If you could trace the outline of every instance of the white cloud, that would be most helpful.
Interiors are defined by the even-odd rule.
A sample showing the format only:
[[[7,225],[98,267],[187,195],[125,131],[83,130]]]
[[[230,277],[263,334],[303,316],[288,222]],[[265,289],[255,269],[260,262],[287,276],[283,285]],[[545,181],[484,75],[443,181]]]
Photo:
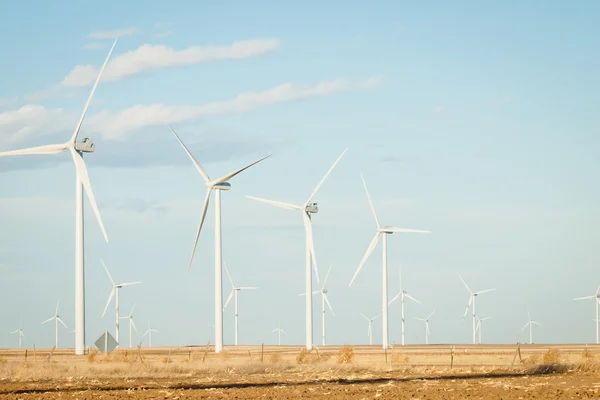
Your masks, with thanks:
[[[102,49],[106,47],[104,44],[96,42],[92,42],[90,43],[86,43],[83,47],[84,49],[89,50],[93,50]]]
[[[236,41],[229,45],[200,47],[196,45],[180,51],[161,45],[154,45],[146,44],[136,49],[120,55],[111,60],[107,66],[102,80],[117,80],[136,75],[145,71],[178,66],[190,65],[213,61],[233,59],[241,59],[259,56],[278,50],[281,43],[279,39],[252,39],[250,40]],[[98,73],[97,67],[77,65],[62,81],[62,86],[77,87],[92,85]]]
[[[153,36],[157,38],[163,38],[171,35],[173,33],[170,31],[162,31],[164,32],[155,33]]]
[[[230,100],[210,103],[203,105],[172,106],[160,104],[138,105],[117,112],[103,111],[87,117],[84,129],[89,133],[96,133],[109,140],[125,140],[143,128],[193,120],[208,116],[226,113],[240,113],[250,111],[273,104],[289,102],[320,96],[343,92],[372,89],[377,87],[384,81],[382,76],[374,76],[365,80],[355,82],[340,78],[319,83],[313,86],[297,85],[290,83],[282,84],[264,91],[243,93]],[[77,116],[60,109],[48,109],[39,105],[26,105],[17,110],[0,113],[0,145],[10,145],[17,142],[21,142],[34,135],[44,135],[72,129]]]
[[[88,36],[91,39],[99,40],[106,39],[115,39],[120,37],[124,37],[131,36],[138,33],[138,29],[134,27],[119,29],[104,31],[98,31],[90,33]]]

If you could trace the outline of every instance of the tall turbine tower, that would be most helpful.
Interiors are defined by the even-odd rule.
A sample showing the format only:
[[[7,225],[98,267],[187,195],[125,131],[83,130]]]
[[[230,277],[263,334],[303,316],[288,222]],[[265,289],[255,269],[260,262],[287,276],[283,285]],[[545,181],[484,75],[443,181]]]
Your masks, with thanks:
[[[278,346],[282,345],[281,344],[281,334],[283,334],[287,336],[285,332],[280,326],[280,322],[278,323],[278,327],[271,332],[277,332],[278,336]]]
[[[368,258],[375,248],[378,243],[380,236],[383,236],[382,241],[382,331],[383,341],[382,345],[384,349],[389,348],[388,313],[388,300],[387,269],[387,235],[395,233],[430,233],[428,231],[390,227],[391,226],[381,227],[374,209],[363,175],[361,174],[363,184],[371,210],[377,226],[376,233],[360,263],[349,285],[351,286]]]
[[[56,310],[54,315],[41,323],[42,324],[44,324],[50,321],[54,320],[55,322],[55,347],[58,348],[58,325],[59,321],[66,329],[67,327],[60,317],[58,313],[59,302],[59,298],[56,306]]]
[[[116,320],[116,331],[115,339],[117,343],[120,343],[119,340],[119,289],[125,286],[133,285],[141,283],[141,281],[116,284],[112,278],[103,260],[101,260],[103,266],[110,280],[112,285],[112,289],[110,293],[109,297],[102,315],[102,319],[103,318],[110,303],[114,295],[115,298]]]
[[[21,319],[20,324],[18,329],[10,333],[11,334],[16,334],[18,335],[18,339],[19,347],[20,349],[22,346],[22,339],[25,336],[22,330],[22,316]]]
[[[596,333],[596,343],[600,345],[600,335],[599,314],[600,292],[600,286],[599,286],[595,294],[590,296],[586,296],[573,299],[575,300],[579,300],[594,299],[595,301],[595,311]]]
[[[479,337],[479,344],[482,344],[482,322],[487,320],[491,318],[492,317],[486,317],[481,319],[477,317],[477,325],[476,330],[478,331]]]
[[[133,330],[134,328],[137,333],[137,329],[134,322],[133,315],[133,311],[135,307],[135,303],[134,303],[130,312],[128,316],[124,316],[119,318],[122,319],[127,319],[129,322],[129,348],[133,348],[132,345],[132,328]]]
[[[71,153],[75,165],[76,175],[75,212],[76,221],[75,230],[75,324],[76,328],[75,343],[75,355],[83,355],[85,351],[85,297],[84,256],[83,201],[83,188],[85,190],[93,211],[106,241],[109,242],[92,190],[86,166],[83,160],[83,153],[90,153],[96,151],[91,139],[85,138],[78,143],[77,137],[92,99],[105,67],[116,44],[115,40],[100,70],[83,110],[78,123],[70,139],[67,143],[40,146],[26,149],[9,151],[0,153],[0,156],[23,155],[40,155],[55,154],[67,150]]]
[[[313,346],[312,311],[312,279],[311,260],[314,267],[317,281],[319,281],[317,269],[316,257],[315,257],[311,215],[318,212],[317,204],[311,201],[323,183],[341,159],[347,150],[345,149],[318,184],[313,191],[306,202],[300,205],[287,203],[248,196],[248,198],[279,207],[285,209],[301,211],[303,218],[304,226],[306,234],[306,250],[305,273],[305,307],[306,329],[305,333],[306,339],[306,349],[311,350]]]
[[[321,293],[321,301],[322,305],[321,309],[322,321],[322,346],[326,346],[326,305],[328,306],[333,316],[336,316],[331,306],[327,296],[328,291],[326,288],[326,284],[332,267],[330,267],[324,280],[321,289],[316,291],[312,292],[313,295]],[[298,296],[305,296],[305,293],[302,293]]]
[[[425,343],[426,345],[429,344],[430,329],[429,328],[429,320],[433,314],[434,314],[435,310],[431,312],[428,317],[424,318],[421,318],[415,317],[415,319],[421,321],[425,322]]]
[[[252,290],[259,289],[255,287],[235,286],[228,270],[226,264],[224,264],[227,275],[232,286],[232,289],[225,303],[224,310],[234,297],[234,328],[235,332],[234,339],[234,343],[237,347],[238,343],[238,292],[244,290]]]
[[[243,171],[271,156],[266,156],[224,176],[215,180],[211,180],[207,173],[190,152],[173,129],[174,128],[170,127],[173,133],[188,156],[204,180],[207,190],[199,224],[188,268],[188,273],[191,268],[199,237],[207,211],[210,199],[211,193],[215,191],[215,299],[214,309],[215,315],[215,352],[218,353],[222,351],[223,345],[223,306],[222,283],[222,248],[221,225],[221,190],[231,190],[231,185],[228,181]]]
[[[402,345],[405,346],[405,297],[410,299],[419,304],[422,304],[413,297],[407,293],[407,291],[403,289],[402,282],[402,276],[401,269],[399,273],[400,279],[400,290],[398,294],[389,302],[389,306],[390,305],[399,298],[401,298],[401,305],[402,327]]]
[[[368,330],[369,344],[371,345],[373,344],[372,337],[372,322],[382,314],[380,314],[372,318],[369,318],[364,315],[365,314],[361,314],[368,322]]]
[[[144,333],[142,337],[145,337],[147,334],[149,338],[149,347],[152,347],[152,334],[153,332],[158,333],[160,332],[152,328],[149,321],[147,331]]]
[[[534,324],[539,326],[541,324],[535,321],[531,320],[529,310],[527,310],[528,316],[528,321],[522,329],[521,332],[529,326],[530,343],[528,344],[533,344],[533,332],[532,328]]]
[[[476,344],[476,307],[475,300],[478,295],[488,292],[497,290],[495,289],[489,289],[481,291],[476,292],[472,292],[461,276],[459,275],[460,279],[469,292],[470,296],[468,302],[463,318],[466,316],[472,304],[472,315],[473,319],[472,328],[472,336],[473,344]]]

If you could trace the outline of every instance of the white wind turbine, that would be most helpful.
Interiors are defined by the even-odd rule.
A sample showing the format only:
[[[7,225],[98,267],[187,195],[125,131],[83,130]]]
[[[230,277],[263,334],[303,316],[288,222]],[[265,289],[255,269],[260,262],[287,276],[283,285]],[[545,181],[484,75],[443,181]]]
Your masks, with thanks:
[[[280,328],[280,323],[278,323],[278,327],[272,331],[272,333],[277,332],[278,336],[278,344],[280,347],[281,343],[281,334],[283,334],[287,336],[284,330]]]
[[[388,317],[388,295],[387,272],[387,235],[395,233],[430,233],[428,231],[390,227],[390,226],[381,227],[374,209],[363,175],[361,174],[362,181],[372,213],[376,223],[377,227],[376,233],[361,261],[349,285],[350,287],[368,258],[378,244],[380,236],[383,236],[382,241],[382,324],[383,348],[388,348],[389,344]]]
[[[312,311],[312,279],[311,260],[315,270],[317,282],[319,282],[317,266],[315,255],[314,246],[311,214],[318,213],[318,208],[317,203],[311,201],[323,183],[341,159],[348,149],[345,149],[329,169],[310,195],[306,202],[300,205],[271,200],[249,196],[245,196],[251,199],[286,209],[300,211],[302,212],[303,219],[306,236],[305,284],[305,323],[306,349],[311,350],[313,346]]]
[[[430,329],[429,328],[429,320],[434,313],[436,311],[434,310],[425,318],[421,318],[415,317],[415,319],[421,321],[425,322],[425,343],[426,345],[429,344]]]
[[[491,318],[492,317],[486,317],[481,319],[477,317],[477,325],[476,330],[478,331],[479,335],[479,344],[482,344],[482,322],[487,320]]]
[[[18,329],[10,333],[11,334],[18,334],[19,349],[20,348],[22,347],[22,339],[25,336],[22,330],[22,316],[21,319],[20,324]]]
[[[137,329],[134,322],[133,315],[133,311],[135,307],[135,303],[134,303],[130,312],[128,316],[124,316],[119,318],[122,319],[127,319],[129,322],[129,348],[132,348],[132,327],[137,333]]]
[[[106,241],[109,242],[92,190],[86,166],[83,160],[83,153],[90,153],[96,151],[91,139],[85,138],[78,143],[77,138],[88,108],[106,65],[116,44],[115,40],[96,79],[74,132],[68,142],[61,144],[46,145],[24,149],[2,152],[0,156],[23,155],[41,155],[54,154],[69,150],[75,164],[76,176],[75,215],[76,219],[75,234],[75,324],[76,331],[75,344],[75,353],[82,356],[85,351],[85,295],[84,266],[84,241],[83,218],[83,186],[85,190],[93,211]]]
[[[67,327],[65,324],[61,319],[58,313],[59,301],[59,299],[57,302],[55,314],[51,317],[41,323],[42,324],[44,324],[52,320],[55,320],[55,347],[58,348],[58,325],[59,321],[66,329]]]
[[[368,322],[368,328],[369,344],[371,345],[373,344],[372,337],[372,322],[382,314],[380,314],[370,319],[363,314],[361,314]]]
[[[188,156],[204,180],[207,190],[199,224],[188,268],[188,273],[191,268],[199,237],[206,215],[210,199],[211,193],[215,191],[215,302],[214,306],[215,314],[215,352],[218,353],[222,351],[223,345],[223,313],[222,278],[222,249],[221,226],[221,190],[231,190],[231,185],[228,181],[246,169],[271,156],[268,155],[224,176],[212,181],[205,170],[193,156],[181,140],[172,127],[170,127],[173,133]]]
[[[333,316],[336,316],[331,306],[327,296],[328,291],[326,288],[326,284],[332,267],[330,267],[324,280],[321,289],[316,291],[311,292],[313,295],[321,293],[322,300],[322,307],[321,311],[322,315],[322,345],[326,347],[326,303],[329,308]],[[305,293],[301,293],[300,296],[305,296]]]
[[[532,328],[534,324],[539,326],[541,324],[535,321],[531,320],[529,310],[527,310],[528,316],[528,321],[522,329],[521,331],[522,331],[529,326],[530,342],[530,344],[533,344],[533,330]]]
[[[401,302],[402,330],[402,345],[405,346],[405,297],[410,299],[419,304],[421,304],[419,301],[407,293],[407,291],[403,289],[402,282],[402,276],[401,269],[399,273],[400,279],[400,290],[398,294],[389,302],[389,306],[390,305],[399,298],[401,298]]]
[[[152,334],[153,332],[158,333],[160,332],[152,328],[151,327],[150,322],[148,322],[148,328],[146,332],[144,333],[142,337],[145,337],[147,334],[149,338],[149,347],[152,347]]]
[[[237,347],[238,343],[238,292],[244,290],[252,290],[259,289],[255,287],[235,286],[225,263],[225,269],[232,287],[232,289],[225,303],[224,310],[233,298],[234,300],[234,322],[235,338],[234,342]]]
[[[580,300],[595,299],[595,308],[596,316],[595,314],[596,330],[596,343],[600,345],[600,335],[599,314],[600,290],[600,286],[599,286],[595,294],[590,296],[586,296],[573,299],[576,300]]]
[[[101,260],[103,266],[110,280],[112,285],[112,289],[110,293],[109,297],[102,315],[102,319],[103,318],[110,303],[114,295],[115,298],[116,318],[116,332],[115,339],[118,344],[120,343],[119,340],[119,289],[125,286],[133,285],[141,283],[140,281],[116,284],[112,278],[103,260]]]
[[[475,301],[477,296],[483,293],[497,290],[494,288],[476,292],[471,291],[471,290],[459,274],[460,279],[469,292],[470,296],[468,302],[463,318],[466,316],[472,304],[472,314],[473,318],[472,329],[472,336],[473,344],[476,344],[476,306]]]

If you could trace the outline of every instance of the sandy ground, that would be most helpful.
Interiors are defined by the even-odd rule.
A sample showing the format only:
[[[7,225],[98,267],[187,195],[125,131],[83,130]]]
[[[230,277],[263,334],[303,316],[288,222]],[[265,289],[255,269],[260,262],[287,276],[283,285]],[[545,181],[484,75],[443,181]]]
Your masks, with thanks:
[[[582,346],[554,346],[556,367],[549,368],[535,367],[544,362],[549,346],[522,346],[520,363],[515,345],[507,346],[463,346],[454,350],[453,369],[449,367],[450,346],[410,346],[388,353],[387,363],[381,349],[373,347],[355,347],[352,363],[339,365],[336,360],[341,348],[324,348],[306,364],[297,364],[301,348],[255,347],[227,348],[225,354],[216,354],[202,349],[171,348],[115,351],[110,355],[98,354],[93,358],[73,356],[71,350],[55,351],[49,359],[50,350],[37,350],[34,362],[30,353],[25,361],[24,350],[0,350],[0,399],[255,399],[341,398],[351,399],[600,399],[600,347],[590,347],[586,354]],[[513,357],[516,363],[510,367]]]

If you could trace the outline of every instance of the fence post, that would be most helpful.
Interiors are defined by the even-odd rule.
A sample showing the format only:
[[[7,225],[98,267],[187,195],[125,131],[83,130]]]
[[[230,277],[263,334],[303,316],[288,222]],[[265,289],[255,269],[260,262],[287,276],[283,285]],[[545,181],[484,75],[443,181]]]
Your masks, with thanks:
[[[56,348],[56,346],[54,346],[51,350],[51,351],[47,358],[47,362],[50,362],[52,356],[54,351]]]
[[[454,368],[453,367],[453,363],[455,350],[455,346],[453,346],[455,345],[451,346],[450,350],[451,360],[450,365],[450,369]]]
[[[37,363],[36,350],[35,344],[33,344],[34,360],[35,363]]]
[[[261,363],[264,363],[264,343],[261,343]]]
[[[202,363],[204,363],[208,352],[209,351],[210,341],[210,339],[208,342],[203,356]]]
[[[523,363],[522,354],[521,356],[520,342],[517,343],[517,348],[519,359],[521,364]]]

